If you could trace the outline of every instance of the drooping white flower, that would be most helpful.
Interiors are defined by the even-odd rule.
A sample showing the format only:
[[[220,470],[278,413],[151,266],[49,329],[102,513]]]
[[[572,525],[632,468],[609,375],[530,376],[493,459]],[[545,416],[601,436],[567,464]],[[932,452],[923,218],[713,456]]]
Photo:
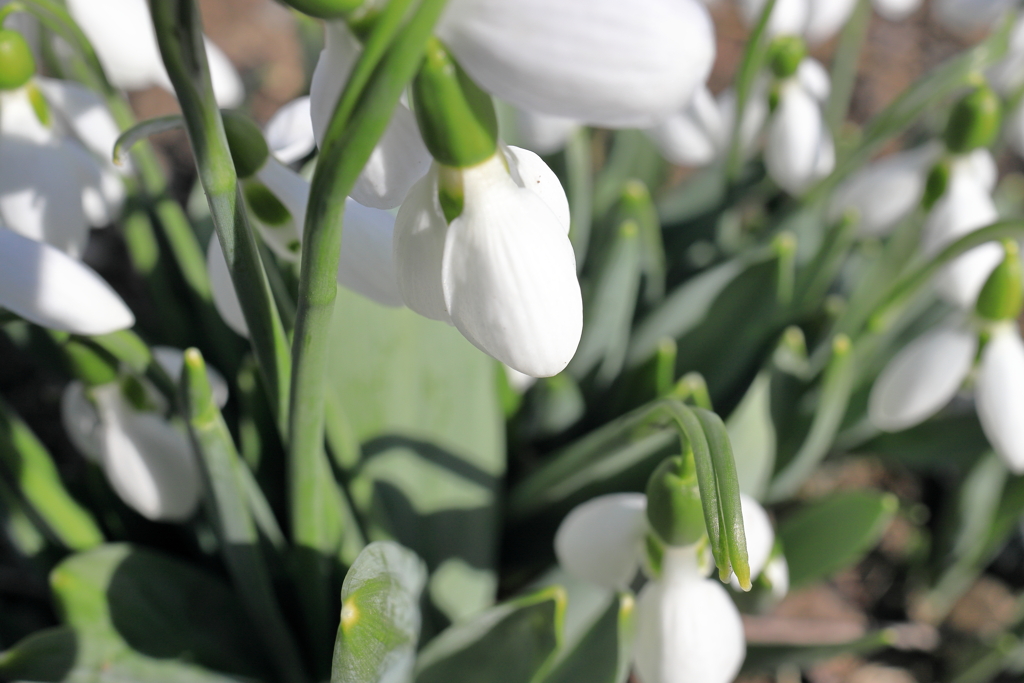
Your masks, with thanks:
[[[979,419],[988,440],[1010,470],[1016,474],[1024,474],[1024,433],[1021,418],[1024,413],[1024,345],[1015,321],[1007,321],[996,326],[982,352],[975,388],[975,399]]]
[[[581,125],[576,120],[533,112],[517,108],[510,105],[501,111],[505,116],[498,115],[502,122],[502,137],[510,144],[530,150],[540,155],[552,154],[564,148],[571,135]]]
[[[267,122],[264,131],[268,146],[272,154],[284,164],[290,164],[302,159],[316,148],[316,140],[312,126],[310,97],[302,96],[283,105]]]
[[[606,127],[646,127],[682,108],[708,76],[715,52],[714,30],[705,8],[693,0],[635,0],[629,4],[613,0],[522,0],[512,3],[501,0],[454,0],[449,3],[436,31],[470,76],[486,91],[522,109]]]
[[[89,39],[110,82],[116,87],[127,90],[135,90],[158,86],[173,94],[174,90],[163,64],[146,0],[67,0],[69,12]],[[237,73],[226,56],[211,40],[204,38],[214,92],[219,106],[236,107],[244,100],[244,87]]]
[[[1014,5],[1015,0],[936,0],[932,5],[932,11],[937,21],[950,31],[960,35],[969,35],[978,31],[990,28]]]
[[[121,299],[101,277],[87,266],[48,244],[27,238],[0,225],[0,306],[16,313],[29,321],[48,328],[86,335],[104,334],[131,327],[134,323],[134,316]]]
[[[562,568],[572,575],[598,585],[619,590],[627,588],[638,572],[643,549],[643,539],[647,530],[646,511],[646,496],[641,493],[617,493],[597,497],[574,508],[559,526],[554,542],[556,555]]]
[[[856,6],[856,0],[777,0],[767,27],[770,36],[803,36],[811,45],[828,41],[840,31],[852,14]],[[905,18],[920,6],[922,0],[871,0],[874,8],[885,20],[896,21]],[[758,21],[766,4],[766,0],[740,0],[743,17],[750,26]]]
[[[442,170],[437,164],[414,186],[399,212],[395,230],[395,255],[399,288],[406,305],[425,316],[453,323],[472,344],[514,369],[533,376],[551,376],[563,370],[574,354],[582,332],[582,299],[576,275],[574,254],[568,238],[569,220],[568,202],[556,176],[535,153],[509,146],[475,167]],[[439,201],[439,173],[456,174],[463,193],[462,212],[448,224]]]
[[[655,126],[644,131],[656,144],[664,157],[672,163],[684,166],[703,166],[708,164],[724,152],[725,143],[731,135],[731,130],[727,130],[720,106],[706,87],[700,87],[683,110],[662,120]]]
[[[765,161],[769,176],[782,188],[792,195],[800,195],[815,182],[831,173],[835,160],[834,146],[831,135],[824,121],[820,103],[798,78],[785,79],[779,86],[779,101],[770,121],[765,150]]]
[[[395,208],[404,200],[411,186],[427,172],[432,159],[420,136],[415,117],[405,104],[398,103],[386,130],[371,154],[351,193],[352,198],[365,206],[381,209]],[[325,32],[325,43],[313,75],[310,91],[311,118],[317,144],[321,146],[334,108],[361,49],[359,42],[343,22],[327,22]]]

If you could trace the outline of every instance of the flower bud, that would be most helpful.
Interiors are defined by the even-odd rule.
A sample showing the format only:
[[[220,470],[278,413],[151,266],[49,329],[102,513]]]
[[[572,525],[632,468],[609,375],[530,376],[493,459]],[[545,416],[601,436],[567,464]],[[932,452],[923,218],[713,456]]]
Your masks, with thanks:
[[[677,456],[664,460],[650,478],[646,489],[648,521],[661,540],[671,546],[688,546],[700,540],[706,534],[698,484],[692,460]]]
[[[997,94],[987,85],[981,85],[960,100],[953,108],[945,130],[944,139],[948,150],[955,154],[962,154],[978,148],[990,146],[999,132],[1002,118],[1001,103]]]
[[[362,5],[364,0],[282,0],[283,3],[305,14],[322,19],[344,18]]]
[[[770,68],[775,76],[780,79],[785,79],[795,75],[807,53],[806,45],[801,38],[794,36],[783,36],[775,39],[769,49],[769,55],[768,59]]]
[[[439,40],[433,39],[428,43],[423,64],[412,84],[415,113],[424,142],[435,159],[445,167],[463,168],[477,165],[493,157],[497,149],[498,127],[496,114],[490,95],[480,89],[455,61]]]
[[[0,90],[12,90],[25,85],[35,72],[35,61],[28,43],[19,32],[7,29],[0,29]]]
[[[946,194],[950,181],[952,168],[949,159],[941,159],[932,167],[927,176],[924,191],[921,202],[922,208],[926,211],[930,211],[935,204]]]
[[[265,164],[269,154],[269,148],[258,126],[245,115],[239,112],[230,110],[222,110],[222,116],[226,135],[237,175],[241,178],[247,178],[252,176]]]
[[[1005,255],[1003,260],[989,276],[979,295],[975,311],[982,317],[991,320],[1014,320],[1019,316],[1024,305],[1024,290],[1022,290],[1022,270],[1018,244],[1014,241],[1008,240],[1003,243]]]

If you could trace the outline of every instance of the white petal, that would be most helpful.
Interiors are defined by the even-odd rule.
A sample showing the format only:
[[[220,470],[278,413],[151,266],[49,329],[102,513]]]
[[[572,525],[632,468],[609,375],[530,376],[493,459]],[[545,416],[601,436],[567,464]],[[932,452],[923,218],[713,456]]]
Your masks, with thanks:
[[[819,176],[823,137],[826,133],[819,104],[796,80],[790,80],[782,86],[779,103],[770,123],[765,152],[765,160],[769,174],[776,183],[790,194],[798,195],[808,188]]]
[[[739,132],[744,157],[750,156],[758,145],[769,114],[769,108],[767,99],[764,94],[763,83],[759,83],[754,89],[746,104]],[[717,99],[722,119],[720,138],[717,145],[720,152],[727,149],[730,145],[736,114],[736,97],[734,89],[730,88],[723,91]]]
[[[66,433],[73,445],[92,462],[100,463],[102,459],[102,439],[100,418],[95,406],[87,397],[85,387],[80,381],[72,381],[65,388],[61,398],[61,419]]]
[[[304,96],[295,99],[281,107],[269,120],[265,128],[266,140],[271,151],[282,163],[290,164],[304,158],[316,148],[316,141],[312,128],[310,97]]]
[[[559,563],[564,570],[576,577],[607,588],[620,590],[627,587],[638,571],[647,525],[645,514],[647,497],[640,493],[620,493],[600,496],[575,507],[561,523],[554,539],[555,552]]]
[[[922,335],[899,352],[889,363],[875,382],[869,398],[868,412],[871,421],[877,428],[887,431],[900,431],[918,424],[932,416],[952,399],[972,367],[977,346],[976,336],[970,332],[955,328],[941,327]]]
[[[146,0],[67,0],[69,11],[91,42],[110,82],[116,87],[130,90],[141,89],[157,85],[173,91],[162,62]]]
[[[936,19],[948,30],[961,36],[968,36],[977,31],[989,28],[1002,17],[1007,10],[1012,6],[1015,0],[936,0],[932,5],[932,11]]]
[[[650,126],[654,121],[682,108],[696,88],[707,79],[715,52],[713,27],[706,9],[692,0],[634,0],[628,4],[615,0],[522,0],[512,3],[501,0],[455,0],[449,3],[437,31],[472,78],[497,97],[523,109],[609,127]]]
[[[682,166],[703,166],[713,161],[722,147],[722,142],[727,136],[724,125],[723,117],[718,104],[707,89],[703,87],[698,89],[685,109],[662,120],[656,126],[644,132],[658,145],[659,149],[668,161]]]
[[[789,590],[789,572],[788,563],[784,555],[780,554],[771,559],[765,567],[763,573],[771,585],[771,594],[776,600],[780,600],[785,597]]]
[[[765,568],[774,546],[775,537],[773,527],[766,511],[756,500],[749,496],[741,493],[741,504],[751,578],[756,578]]]
[[[396,217],[394,237],[394,259],[399,290],[405,305],[421,315],[437,320],[451,322],[446,306],[442,282],[442,265],[448,226],[439,203],[437,169],[433,169],[411,188]]]
[[[502,146],[509,165],[509,171],[515,183],[521,187],[528,189],[541,198],[556,217],[568,236],[570,228],[570,209],[567,197],[557,176],[538,154],[526,149],[513,146]]]
[[[420,136],[414,116],[405,105],[400,103],[396,108],[386,130],[359,177],[351,194],[352,198],[365,206],[383,209],[393,208],[402,203],[413,184],[425,174],[430,166],[431,158]],[[326,26],[325,45],[313,75],[310,94],[312,124],[318,145],[322,145],[324,136],[335,106],[351,69],[362,47],[342,22],[328,22]]]
[[[806,58],[801,61],[796,74],[797,78],[805,90],[821,103],[825,103],[830,96],[831,88],[830,75],[823,65],[818,60],[811,58]]]
[[[394,235],[395,217],[390,212],[366,207],[351,199],[347,199],[343,227],[341,254],[337,276],[337,282],[383,305],[396,307],[403,305],[395,270],[393,241]]]
[[[224,322],[234,331],[241,336],[245,337],[249,336],[248,328],[236,293],[231,278],[229,269],[219,241],[216,235],[212,235],[208,245],[207,254],[207,267],[211,285],[214,305]]]
[[[518,146],[524,147],[538,154],[546,155],[554,153],[564,148],[569,137],[578,126],[578,122],[572,119],[542,114],[513,107],[510,107],[512,114],[512,125],[514,129],[511,138]]]
[[[904,19],[918,9],[921,4],[921,0],[872,0],[875,11],[881,16],[889,21],[899,21]]]
[[[975,395],[978,415],[987,438],[1010,470],[1017,474],[1024,474],[1024,345],[1014,323],[1010,323],[995,330],[983,351],[976,384]]]
[[[120,134],[120,130],[101,97],[93,91],[75,82],[38,77],[34,80],[51,106],[87,149],[109,164],[112,159],[114,145]]]
[[[999,174],[997,164],[990,151],[986,148],[979,148],[954,160],[952,174],[957,175],[962,174],[969,177],[986,192],[990,193],[994,190]]]
[[[815,44],[827,41],[839,31],[847,21],[855,8],[858,0],[809,0],[809,15],[804,35],[809,43]]]
[[[636,630],[634,644],[634,659],[637,676],[641,683],[730,683],[738,673],[745,655],[745,641],[742,623],[738,610],[720,583],[703,578],[690,570],[672,571],[672,553],[682,549],[666,551],[663,578],[646,583],[639,596],[636,609]]]
[[[830,221],[838,220],[846,210],[856,210],[858,217],[858,232],[865,236],[881,236],[887,234],[900,221],[911,213],[920,202],[923,194],[928,169],[941,151],[937,146],[927,145],[913,150],[894,154],[863,168],[842,184],[834,193],[830,209]]]
[[[120,176],[112,170],[111,165],[100,162],[96,157],[75,141],[66,138],[61,144],[61,149],[68,161],[66,172],[74,174],[80,186],[82,209],[88,224],[94,227],[103,227],[113,222],[120,214],[126,195],[125,187]]]
[[[164,346],[152,346],[152,352],[155,360],[175,383],[180,382],[181,372],[184,364],[183,351],[174,347]],[[210,365],[206,365],[207,375],[215,402],[219,407],[223,408],[229,397],[229,387],[222,374]]]
[[[4,228],[0,228],[0,305],[41,326],[86,335],[104,334],[131,327],[134,323],[134,316],[121,299],[105,281],[90,268],[47,244],[30,239]]]
[[[253,220],[265,241],[279,256],[290,261],[298,261],[300,254],[300,248],[310,187],[309,181],[274,158],[270,156],[255,175],[287,209],[292,218],[278,225],[265,224],[252,211]]]
[[[236,70],[228,58],[218,46],[211,41],[208,37],[204,36],[204,41],[214,94],[218,105],[225,108],[234,108],[242,104],[245,96],[244,86]]]
[[[465,196],[463,213],[449,224],[442,266],[442,281],[445,304],[455,326],[478,348],[513,368],[535,377],[552,376],[564,369],[576,351],[582,331],[582,299],[576,275],[575,255],[561,219],[531,187],[521,187],[510,177],[498,155],[462,173]]]
[[[52,143],[57,139],[57,131],[51,126],[43,125],[29,100],[27,88],[20,88],[12,91],[0,91],[0,133],[5,137],[14,137],[41,145]]]
[[[804,33],[810,14],[809,0],[777,0],[767,27],[767,33],[772,37],[782,35],[799,36]],[[759,20],[767,0],[739,0],[743,16],[749,26],[754,26]]]
[[[117,383],[94,388],[93,393],[97,401],[102,424],[103,467],[111,486],[124,502],[147,518],[156,521],[181,521],[190,517],[197,508],[201,491],[200,475],[190,447],[184,434],[154,413],[140,413],[125,403]]]

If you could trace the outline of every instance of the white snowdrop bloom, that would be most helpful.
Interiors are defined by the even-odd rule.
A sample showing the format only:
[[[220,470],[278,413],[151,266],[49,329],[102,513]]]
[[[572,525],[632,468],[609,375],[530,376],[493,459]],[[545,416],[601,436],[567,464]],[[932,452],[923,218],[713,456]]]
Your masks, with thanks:
[[[568,238],[569,216],[568,202],[556,176],[536,154],[516,147],[504,147],[483,163],[463,169],[442,168],[437,164],[414,186],[399,212],[395,229],[395,259],[400,293],[407,306],[427,317],[452,322],[472,344],[514,369],[535,377],[555,375],[563,369],[575,353],[582,331],[582,299],[575,269],[575,256]],[[448,224],[439,200],[440,173],[460,184],[463,192],[462,212]]]
[[[552,154],[563,149],[571,135],[580,126],[579,122],[571,119],[532,112],[508,105],[503,111],[508,114],[501,119],[509,130],[507,135],[503,133],[502,137],[511,144],[528,149],[540,155]]]
[[[138,410],[127,401],[117,382],[91,388],[90,394],[95,401],[100,423],[99,434],[102,451],[101,465],[113,489],[125,503],[150,520],[159,521],[182,521],[192,516],[198,505],[202,489],[200,473],[184,431],[176,427],[157,414]]]
[[[310,97],[302,96],[283,105],[267,122],[264,131],[268,146],[272,154],[284,164],[291,164],[304,158],[316,148],[316,141],[312,126]]]
[[[665,159],[672,163],[684,166],[703,166],[712,162],[724,152],[725,142],[730,138],[731,130],[726,131],[726,126],[720,106],[706,87],[700,87],[683,110],[662,120],[655,126],[644,131],[658,147]]]
[[[634,663],[638,679],[643,683],[727,683],[736,677],[745,656],[745,638],[740,614],[723,586],[714,580],[706,579],[700,570],[698,554],[694,546],[682,548],[665,547],[660,576],[648,582],[640,592],[636,606],[636,630],[634,642]]]
[[[745,494],[741,494],[741,507],[751,580],[756,579],[765,568],[771,555],[775,540],[775,534],[767,511],[753,498]],[[740,589],[734,575],[732,581],[735,588]]]
[[[813,58],[807,57],[800,62],[797,70],[796,77],[805,90],[823,105],[827,102],[831,93],[831,83],[828,71],[819,61]]]
[[[988,154],[984,150],[981,155],[973,155],[953,160],[947,191],[931,210],[924,228],[922,246],[926,256],[933,256],[954,241],[997,220],[998,213],[986,184],[989,173],[984,162],[978,161]],[[945,299],[965,310],[973,306],[987,278],[1002,259],[1002,250],[996,242],[979,245],[953,260],[940,271],[935,280],[937,290]]]
[[[1024,345],[1015,321],[1004,321],[993,329],[989,340],[982,351],[975,389],[975,400],[979,419],[988,440],[1010,470],[1016,474],[1024,474],[1024,424],[1021,419],[1024,414]]]
[[[658,120],[680,110],[709,75],[715,52],[714,30],[706,9],[694,0],[635,0],[627,4],[616,0],[518,0],[453,0],[448,4],[436,31],[464,69],[483,89],[522,109],[606,127],[648,127]]]
[[[402,203],[412,185],[426,173],[432,160],[421,138],[414,115],[405,104],[400,102],[396,107],[386,130],[371,154],[351,193],[352,198],[365,206],[381,209],[391,209]],[[315,68],[310,89],[311,118],[317,144],[322,145],[326,130],[341,92],[362,47],[343,22],[326,22],[325,45]]]
[[[872,4],[876,12],[885,19],[889,21],[899,21],[904,19],[917,10],[922,5],[922,0],[872,0]]]
[[[769,105],[766,93],[767,81],[759,80],[752,89],[745,107],[739,133],[742,153],[745,158],[751,156],[760,147],[766,123],[769,117]],[[718,147],[725,151],[730,143],[736,116],[736,92],[729,87],[718,96],[717,101],[722,120],[722,137]]]
[[[888,364],[873,385],[869,398],[868,413],[872,424],[885,431],[900,431],[919,424],[935,414],[949,402],[959,390],[973,365],[977,347],[977,336],[975,332],[958,325],[952,326],[946,325],[927,332],[902,349]]]
[[[158,86],[173,94],[174,90],[163,64],[146,0],[67,0],[68,10],[89,39],[108,78],[114,86],[127,90],[135,90]],[[245,93],[240,77],[224,53],[211,41],[204,37],[214,91],[218,104],[223,107],[236,107],[243,101]]]
[[[783,189],[792,195],[799,195],[814,183],[830,173],[834,165],[834,147],[830,132],[824,122],[820,104],[798,79],[790,78],[780,84],[779,103],[770,120],[765,151],[765,161],[769,176]]]
[[[978,31],[990,28],[1015,4],[1015,0],[936,0],[932,5],[932,11],[936,20],[948,30],[959,35],[968,35]]]
[[[641,493],[619,493],[596,497],[574,508],[560,525],[554,540],[555,551],[560,565],[569,573],[597,585],[616,590],[625,590],[635,577],[639,568],[643,550],[644,536],[648,528],[646,517],[646,496]]]
[[[840,31],[852,14],[856,6],[856,0],[777,0],[767,28],[770,36],[790,35],[803,37],[813,45],[828,41]],[[905,18],[920,6],[922,0],[872,0],[872,6],[884,18],[890,21],[897,21]],[[758,22],[767,0],[739,0],[742,13],[749,26]]]
[[[765,567],[762,573],[769,583],[771,587],[771,594],[774,599],[780,600],[788,595],[789,589],[789,572],[788,563],[784,555],[780,553],[771,558]]]
[[[92,269],[54,247],[7,229],[0,225],[0,306],[14,312],[29,321],[48,328],[86,335],[104,334],[131,327],[134,323],[134,316],[122,300],[104,280]]]
[[[802,36],[806,28],[810,14],[810,5],[809,0],[777,0],[766,28],[767,33],[771,36]],[[738,0],[741,12],[748,25],[753,26],[759,21],[768,0]],[[837,0],[843,5],[847,4],[848,0]]]
[[[858,218],[857,228],[860,235],[877,237],[886,235],[919,205],[923,197],[928,171],[942,153],[941,144],[933,143],[910,150],[896,153],[874,162],[857,172],[839,186],[833,195],[829,212],[829,221],[837,221],[848,210],[855,210]]]

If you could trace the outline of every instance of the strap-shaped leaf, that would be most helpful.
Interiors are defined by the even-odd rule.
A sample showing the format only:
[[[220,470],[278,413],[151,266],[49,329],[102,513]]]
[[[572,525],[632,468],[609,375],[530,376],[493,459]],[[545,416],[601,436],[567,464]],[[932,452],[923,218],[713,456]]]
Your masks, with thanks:
[[[631,663],[635,600],[632,594],[624,593],[616,595],[571,651],[563,655],[558,663],[544,680],[544,683],[623,683],[628,676]]]

